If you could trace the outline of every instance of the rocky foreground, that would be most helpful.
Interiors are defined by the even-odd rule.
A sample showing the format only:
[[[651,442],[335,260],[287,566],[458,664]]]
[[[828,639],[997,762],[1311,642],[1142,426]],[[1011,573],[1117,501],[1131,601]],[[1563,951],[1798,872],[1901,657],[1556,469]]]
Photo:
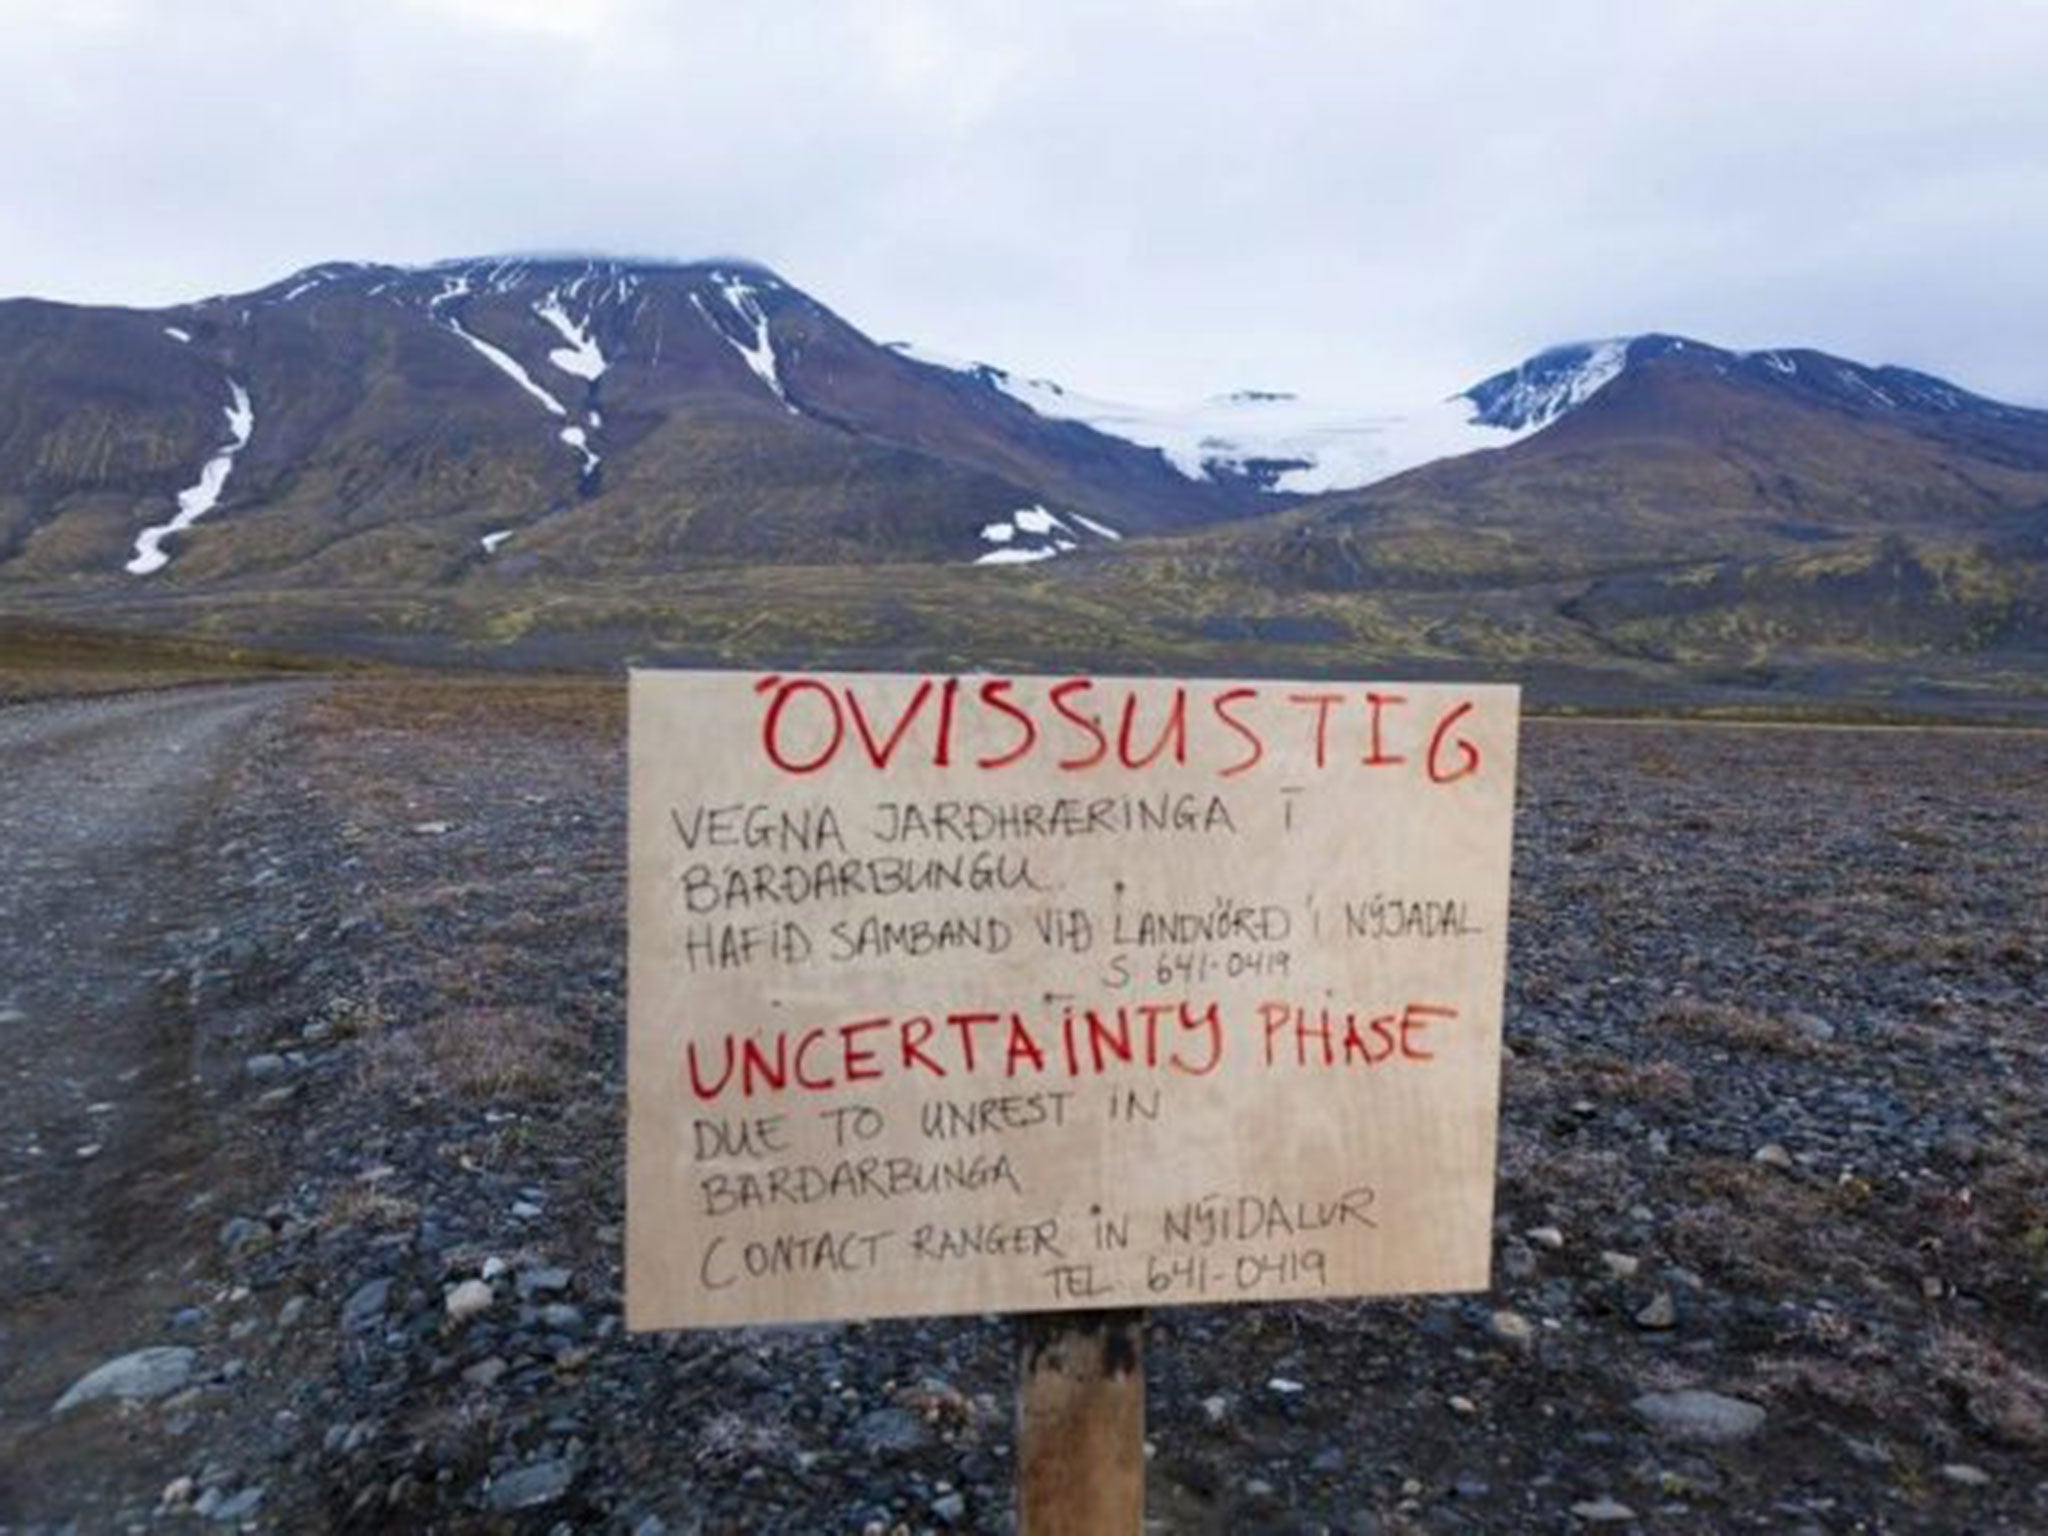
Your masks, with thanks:
[[[1496,1289],[1484,1297],[1159,1312],[1149,1332],[1151,1506],[1158,1531],[2039,1532],[2048,1522],[2048,736],[1530,723],[1517,840]],[[0,1422],[0,1531],[167,1529],[713,1532],[1007,1530],[1014,1346],[999,1318],[634,1338],[621,1329],[623,1081],[623,696],[610,688],[359,683],[285,701],[255,734],[165,900],[182,916],[151,963],[165,1033],[189,1082],[194,1125],[175,1199],[130,1203],[85,1260],[133,1270],[134,1314],[100,1321],[125,1346],[69,1382],[38,1382],[33,1335],[0,1334],[16,1365]],[[63,1152],[71,1126],[0,1126],[6,1158]]]

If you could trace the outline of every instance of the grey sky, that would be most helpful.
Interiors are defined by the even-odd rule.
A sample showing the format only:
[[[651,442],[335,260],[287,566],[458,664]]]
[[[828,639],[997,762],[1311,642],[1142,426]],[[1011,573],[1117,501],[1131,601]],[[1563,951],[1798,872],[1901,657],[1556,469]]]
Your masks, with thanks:
[[[1043,373],[1103,395],[1163,403],[1239,386],[1289,387],[1366,404],[1442,395],[1551,341],[1658,328],[1737,346],[1803,344],[1926,368],[2002,397],[2048,403],[2048,6],[2031,0],[1930,4],[1274,3],[681,3],[677,0],[1,0],[0,293],[153,304],[256,285],[323,258],[420,261],[506,249],[757,256],[870,332]]]

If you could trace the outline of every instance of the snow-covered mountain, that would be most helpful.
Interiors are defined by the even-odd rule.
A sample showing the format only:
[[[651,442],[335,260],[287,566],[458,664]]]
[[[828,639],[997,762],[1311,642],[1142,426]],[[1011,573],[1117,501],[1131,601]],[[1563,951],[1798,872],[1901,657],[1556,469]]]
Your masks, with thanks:
[[[227,582],[416,586],[658,574],[716,563],[848,564],[884,561],[1014,564],[1263,510],[1255,488],[1188,478],[1150,449],[1035,410],[966,376],[922,366],[884,348],[773,272],[741,259],[677,262],[514,255],[413,266],[330,261],[254,290],[154,310],[0,301],[0,584],[74,583],[153,591]]]
[[[967,376],[1048,418],[1083,423],[1105,434],[1158,450],[1184,477],[1217,484],[1249,483],[1268,493],[1308,495],[1359,489],[1430,463],[1515,444],[1572,415],[1630,369],[1656,360],[1683,359],[1724,377],[1749,378],[1813,402],[1884,412],[2019,421],[2041,414],[1981,397],[1928,375],[1895,366],[1874,367],[1805,348],[1737,352],[1663,333],[1559,344],[1445,398],[1394,410],[1361,410],[1272,390],[1243,390],[1168,409],[1138,406],[1093,398],[1046,379],[1024,377],[989,364],[963,361],[900,342],[889,344],[908,358]]]
[[[1510,444],[1544,423],[1513,427],[1479,419],[1474,402],[1463,394],[1401,410],[1362,410],[1277,390],[1245,389],[1175,407],[1150,407],[1103,400],[1046,379],[1025,377],[993,365],[956,359],[899,341],[890,346],[914,360],[968,376],[1052,419],[1081,423],[1107,435],[1158,450],[1185,478],[1216,484],[1249,484],[1278,495],[1308,495],[1363,486],[1436,459]]]

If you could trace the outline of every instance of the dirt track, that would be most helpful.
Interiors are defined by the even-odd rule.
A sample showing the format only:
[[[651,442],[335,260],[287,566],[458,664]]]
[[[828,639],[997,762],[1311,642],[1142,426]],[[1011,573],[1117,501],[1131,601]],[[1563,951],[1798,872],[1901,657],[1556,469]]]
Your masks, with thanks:
[[[48,1408],[68,1384],[105,1358],[157,1341],[178,1273],[191,1267],[207,1230],[180,1218],[194,1195],[207,1202],[224,1175],[205,1115],[191,1102],[191,1034],[186,977],[167,967],[167,941],[205,912],[193,886],[196,852],[233,756],[256,720],[304,690],[303,685],[218,688],[17,706],[0,712],[0,1037],[9,1066],[0,1076],[0,1426],[0,1521],[89,1473],[90,1446],[47,1424]]]

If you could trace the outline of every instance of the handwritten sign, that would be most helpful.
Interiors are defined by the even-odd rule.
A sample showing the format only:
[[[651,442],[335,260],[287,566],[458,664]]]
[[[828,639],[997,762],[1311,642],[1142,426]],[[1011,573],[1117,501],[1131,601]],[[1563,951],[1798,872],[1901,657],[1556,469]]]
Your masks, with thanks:
[[[1004,677],[636,672],[631,691],[628,1320],[635,1328],[1482,1289],[1488,1283],[1518,695],[1513,687]]]

